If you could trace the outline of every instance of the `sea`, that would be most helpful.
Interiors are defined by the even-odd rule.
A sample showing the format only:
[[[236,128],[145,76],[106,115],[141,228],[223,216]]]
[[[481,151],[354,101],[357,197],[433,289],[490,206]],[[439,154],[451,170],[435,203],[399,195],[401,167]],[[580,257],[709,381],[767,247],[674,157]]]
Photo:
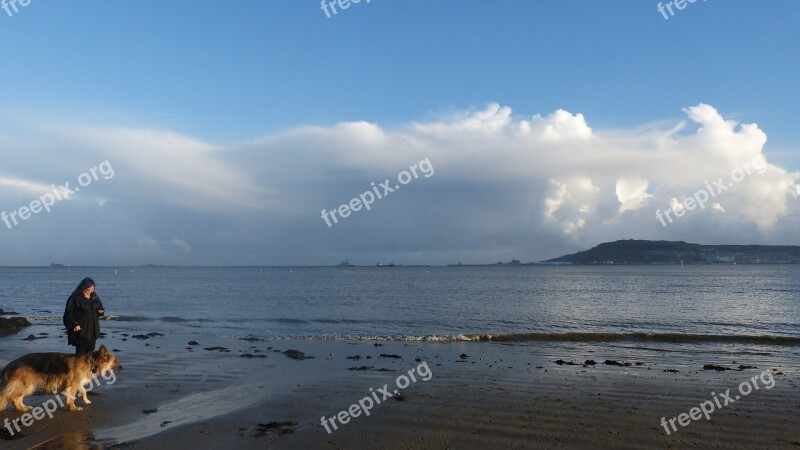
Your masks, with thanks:
[[[800,348],[800,265],[701,265],[692,266],[562,266],[358,267],[99,267],[0,268],[0,308],[59,329],[66,299],[83,277],[93,277],[109,318],[135,331],[273,339],[540,342],[638,342],[656,346],[720,344],[752,348],[782,346]]]

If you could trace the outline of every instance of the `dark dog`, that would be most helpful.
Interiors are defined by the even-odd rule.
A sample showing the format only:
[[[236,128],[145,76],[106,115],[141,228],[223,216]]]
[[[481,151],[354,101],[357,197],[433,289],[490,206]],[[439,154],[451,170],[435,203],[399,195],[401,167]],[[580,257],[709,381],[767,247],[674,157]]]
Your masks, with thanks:
[[[0,383],[2,387],[0,394],[0,411],[4,411],[9,401],[17,412],[29,411],[33,408],[23,405],[23,398],[32,394],[39,388],[51,393],[63,392],[66,398],[68,409],[74,411],[83,409],[75,406],[76,393],[80,393],[85,404],[90,404],[84,387],[99,373],[105,378],[110,372],[123,370],[118,362],[116,356],[101,345],[99,351],[79,356],[61,353],[38,353],[25,355],[9,363],[0,373]]]

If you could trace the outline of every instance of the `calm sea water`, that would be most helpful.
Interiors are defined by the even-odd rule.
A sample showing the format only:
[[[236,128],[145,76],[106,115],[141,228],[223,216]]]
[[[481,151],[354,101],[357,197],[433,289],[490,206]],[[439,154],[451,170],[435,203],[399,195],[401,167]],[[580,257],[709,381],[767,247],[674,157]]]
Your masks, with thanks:
[[[604,340],[636,333],[656,334],[669,341],[719,339],[768,335],[789,339],[782,344],[800,346],[800,266],[576,267],[286,268],[230,267],[218,268],[0,268],[0,307],[57,327],[68,295],[83,276],[93,277],[108,314],[134,329],[232,336],[361,338],[390,337],[407,339],[488,334],[513,339],[547,339],[555,334],[580,333],[576,339]]]

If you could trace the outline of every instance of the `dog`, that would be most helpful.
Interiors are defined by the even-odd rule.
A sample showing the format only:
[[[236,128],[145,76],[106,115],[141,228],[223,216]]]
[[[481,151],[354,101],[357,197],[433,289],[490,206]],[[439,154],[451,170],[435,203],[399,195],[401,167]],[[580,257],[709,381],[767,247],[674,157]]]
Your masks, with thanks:
[[[82,355],[73,355],[61,353],[36,353],[23,356],[9,363],[0,373],[0,412],[4,411],[10,401],[17,412],[32,411],[32,407],[24,405],[23,398],[32,394],[38,389],[42,389],[49,393],[61,392],[66,396],[68,410],[73,411],[83,410],[75,405],[76,394],[81,394],[84,404],[90,404],[84,387],[99,373],[105,378],[114,371],[119,371],[123,369],[114,354],[102,344],[98,351]]]

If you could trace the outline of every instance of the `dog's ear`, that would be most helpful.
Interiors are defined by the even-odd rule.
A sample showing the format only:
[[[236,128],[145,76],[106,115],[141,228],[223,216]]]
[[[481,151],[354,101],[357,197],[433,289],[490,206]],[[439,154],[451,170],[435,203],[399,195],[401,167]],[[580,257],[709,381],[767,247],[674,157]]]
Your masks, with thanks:
[[[106,347],[104,346],[106,345],[101,345],[99,349],[98,354],[99,357],[103,357],[107,355],[108,352]]]

